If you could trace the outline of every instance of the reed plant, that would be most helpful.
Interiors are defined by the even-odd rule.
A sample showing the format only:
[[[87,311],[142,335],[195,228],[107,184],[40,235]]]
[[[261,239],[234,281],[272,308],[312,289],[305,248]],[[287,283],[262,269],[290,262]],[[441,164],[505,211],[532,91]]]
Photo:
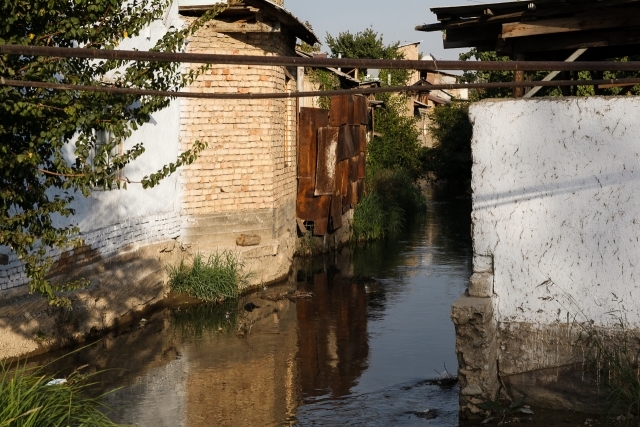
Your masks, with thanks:
[[[116,427],[120,425],[111,421],[102,411],[108,408],[101,403],[102,396],[94,397],[88,397],[87,390],[92,384],[88,382],[90,376],[74,372],[59,384],[51,384],[52,376],[45,374],[42,367],[28,367],[25,362],[13,367],[0,361],[0,427],[39,427],[48,426],[73,427],[77,426],[90,427]]]
[[[424,211],[426,206],[426,200],[421,190],[416,183],[415,178],[405,169],[399,168],[394,170],[388,169],[378,170],[368,174],[366,181],[366,193],[355,209],[354,213],[352,238],[357,242],[376,240],[395,235],[401,231],[410,218]]]
[[[213,252],[207,259],[201,252],[195,255],[191,264],[189,266],[183,258],[177,266],[168,266],[169,279],[172,290],[178,293],[183,293],[195,298],[205,301],[219,301],[237,297],[241,288],[246,287],[249,283],[250,274],[244,271],[244,263],[238,254],[228,250],[220,252]]]
[[[587,364],[591,367],[595,374],[597,382],[605,387],[607,392],[607,412],[608,417],[623,415],[628,418],[635,417],[640,417],[640,367],[638,362],[640,354],[640,338],[626,327],[624,321],[618,318],[619,322],[616,328],[606,331],[600,330],[589,324],[586,328],[587,334],[588,350],[586,358]]]

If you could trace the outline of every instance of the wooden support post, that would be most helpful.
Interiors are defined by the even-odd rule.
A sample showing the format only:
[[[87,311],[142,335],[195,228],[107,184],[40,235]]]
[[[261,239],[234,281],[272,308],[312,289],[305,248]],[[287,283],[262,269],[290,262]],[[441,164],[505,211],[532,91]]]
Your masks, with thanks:
[[[518,70],[514,72],[514,82],[525,82],[525,76],[524,71]],[[513,89],[513,98],[522,98],[525,93],[525,87],[517,87]],[[513,55],[515,61],[524,61],[524,53],[517,53]]]

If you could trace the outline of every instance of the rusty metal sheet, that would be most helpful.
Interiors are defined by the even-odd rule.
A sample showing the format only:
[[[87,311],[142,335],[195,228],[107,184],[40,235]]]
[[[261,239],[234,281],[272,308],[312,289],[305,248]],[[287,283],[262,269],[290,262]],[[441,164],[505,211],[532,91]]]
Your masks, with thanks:
[[[354,95],[343,95],[341,96],[337,96],[331,97],[330,122],[330,126],[340,126],[346,124],[357,124],[355,118],[355,106]]]
[[[347,187],[347,191],[343,198],[343,213],[346,212],[352,208],[352,197],[353,199],[352,192],[352,187],[351,183],[348,183]]]
[[[353,138],[354,135],[353,126],[348,125],[344,125],[339,128],[338,149],[338,161],[347,159],[355,155],[355,150]]]
[[[331,204],[330,212],[331,216],[331,229],[336,230],[342,226],[342,196],[339,195],[332,197]]]
[[[368,115],[367,100],[365,96],[355,96],[354,110],[355,118],[355,123],[360,124],[366,125],[368,122]]]
[[[328,219],[330,212],[330,208],[331,196],[322,196],[314,197],[315,181],[313,178],[299,178],[296,205],[296,215],[298,219],[309,221],[316,221],[320,219]]]
[[[358,172],[359,155],[350,158],[349,163],[350,164],[349,179],[350,182],[353,182],[357,181],[359,173]]]
[[[358,126],[358,137],[357,139],[359,144],[360,145],[355,147],[357,152],[361,153],[365,153],[366,152],[367,142],[367,129],[365,125],[360,125],[362,126]]]
[[[361,152],[358,156],[358,165],[357,178],[360,179],[364,179],[365,177],[365,154]]]
[[[318,149],[316,173],[316,182],[314,195],[334,195],[335,183],[339,129],[335,127],[323,127],[318,130]]]
[[[350,203],[352,207],[356,206],[359,200],[358,194],[358,181],[356,181],[350,183],[351,190],[350,193],[351,198]]]
[[[349,160],[344,160],[337,163],[336,169],[336,175],[334,195],[346,196],[347,190],[349,179]]]
[[[358,202],[362,200],[364,194],[365,184],[365,183],[364,179],[359,179],[357,182],[357,188]]]
[[[328,215],[327,217],[323,219],[319,219],[314,221],[314,235],[321,236],[326,235],[328,232],[328,224],[329,220]]]
[[[298,152],[298,177],[315,177],[316,171],[317,143],[317,130],[321,127],[327,127],[329,119],[327,110],[312,108],[301,108],[300,114],[299,125]]]

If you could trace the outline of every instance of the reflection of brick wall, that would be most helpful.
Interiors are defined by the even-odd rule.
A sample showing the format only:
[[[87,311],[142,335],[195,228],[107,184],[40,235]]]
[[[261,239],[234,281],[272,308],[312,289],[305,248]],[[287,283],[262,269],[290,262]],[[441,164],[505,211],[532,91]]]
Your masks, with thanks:
[[[183,211],[190,215],[198,215],[270,208],[276,208],[287,199],[293,198],[295,193],[294,143],[297,131],[286,114],[294,109],[295,101],[283,100],[216,100],[190,99],[183,101],[181,109],[181,149],[187,149],[197,140],[207,141],[209,146],[199,157],[197,162],[183,170],[184,198],[182,204]],[[284,67],[212,65],[210,69],[193,84],[190,91],[236,93],[261,92],[281,92],[295,88],[295,81],[288,81]],[[274,33],[221,34],[205,27],[192,38],[188,46],[188,52],[227,54],[260,55],[294,55],[295,38],[286,32]]]

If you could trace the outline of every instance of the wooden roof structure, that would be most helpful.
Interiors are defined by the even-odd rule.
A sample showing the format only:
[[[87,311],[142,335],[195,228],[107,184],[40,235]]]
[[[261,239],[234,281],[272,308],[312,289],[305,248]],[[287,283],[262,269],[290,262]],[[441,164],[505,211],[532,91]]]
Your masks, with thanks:
[[[478,4],[453,7],[439,7],[430,9],[437,15],[438,23],[416,26],[417,31],[443,31],[444,48],[455,48],[474,47],[481,51],[495,51],[515,59],[538,60],[564,60],[572,53],[579,49],[588,49],[579,60],[598,60],[622,56],[640,54],[640,0],[527,0],[498,3]]]
[[[282,26],[300,39],[311,45],[318,43],[319,39],[309,27],[286,9],[268,0],[242,0],[241,2],[231,5],[214,19],[217,23],[214,29],[221,33],[232,33],[263,32],[267,33],[278,32]],[[219,0],[201,1],[196,5],[179,6],[180,14],[199,16]]]

